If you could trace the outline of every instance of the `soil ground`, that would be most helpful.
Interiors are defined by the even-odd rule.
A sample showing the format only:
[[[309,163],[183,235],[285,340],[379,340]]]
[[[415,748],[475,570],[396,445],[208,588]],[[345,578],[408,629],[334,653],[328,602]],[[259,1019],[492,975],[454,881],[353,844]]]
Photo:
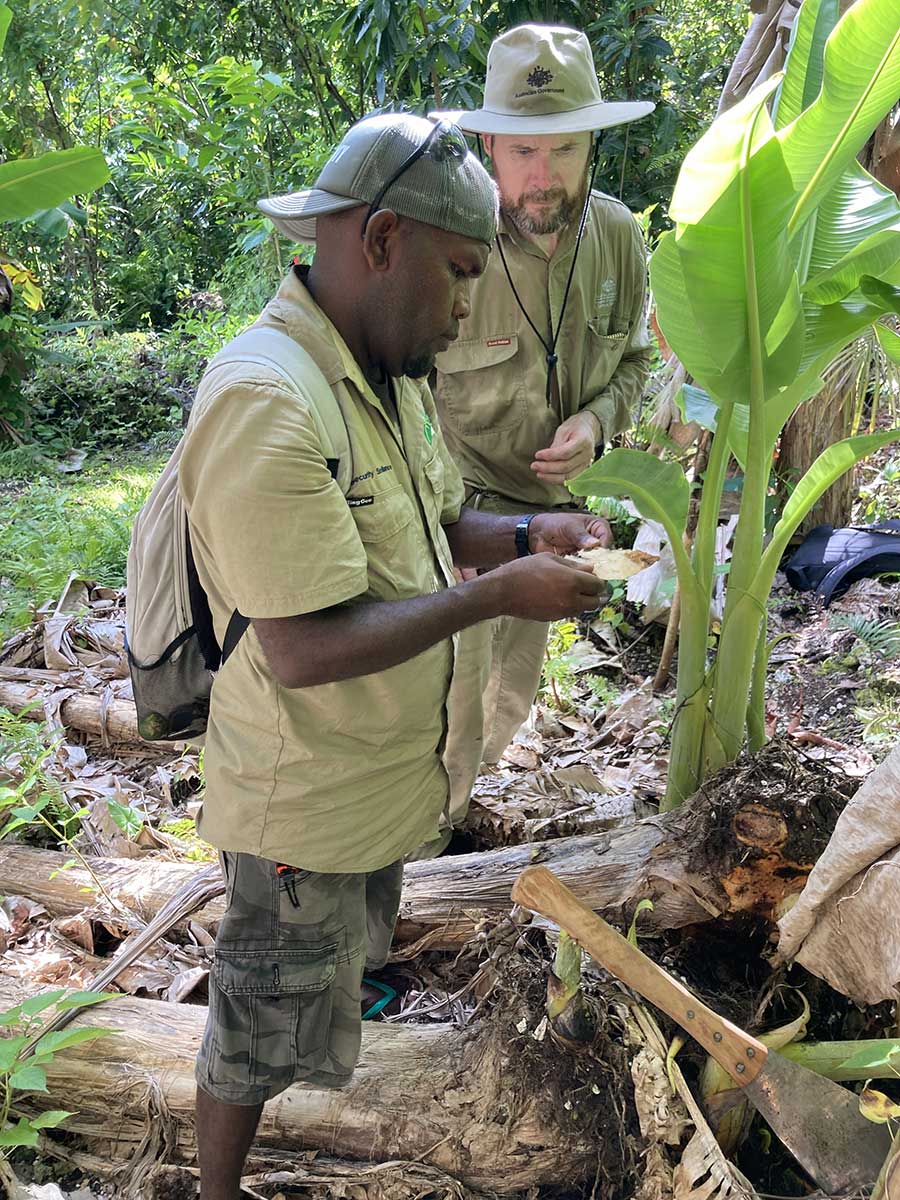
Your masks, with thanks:
[[[616,599],[590,624],[556,628],[545,682],[530,719],[498,767],[484,772],[477,782],[468,828],[456,835],[450,853],[605,829],[652,814],[663,792],[675,686],[656,696],[648,684],[657,666],[664,631],[661,625],[642,626],[639,611]],[[826,609],[791,589],[780,575],[770,604],[770,637],[778,639],[771,656],[767,711],[770,734],[780,736],[812,773],[831,772],[847,796],[900,734],[900,583],[863,581]],[[100,741],[70,733],[43,765],[47,781],[88,798],[93,847],[80,835],[82,852],[207,861],[214,852],[197,838],[193,820],[202,796],[202,769],[196,751],[160,756],[141,749],[117,754]],[[884,1007],[861,1011],[799,968],[772,981],[769,929],[748,920],[741,929],[708,926],[648,940],[644,949],[726,1015],[752,1028],[777,1026],[795,1017],[800,991],[813,1008],[809,1036],[829,1039],[881,1036],[894,1030],[893,1015]],[[429,953],[390,968],[389,980],[399,991],[399,1010],[387,1020],[466,1023],[490,1010],[499,1016],[527,999],[529,1029],[539,1025],[548,952],[542,935],[532,935],[528,964],[515,967],[488,1007],[468,986],[491,943],[457,956]],[[89,915],[56,922],[21,897],[5,897],[0,914],[4,971],[27,979],[36,992],[49,986],[84,987],[122,941],[110,924]],[[183,935],[159,944],[119,985],[136,995],[204,1004],[210,952],[203,939]],[[61,1185],[69,1200],[106,1200],[116,1193],[98,1174],[72,1167],[75,1141],[56,1134],[60,1158],[21,1150],[13,1159],[22,1180]],[[615,1079],[622,1163],[620,1186],[596,1194],[628,1195],[639,1182],[632,1141],[636,1127],[632,1100],[626,1100],[627,1067],[620,1014],[605,1044],[606,1088]],[[810,1184],[758,1126],[742,1149],[738,1164],[764,1194],[806,1195]],[[348,1177],[337,1184],[260,1185],[259,1195],[404,1199],[409,1180],[384,1194]],[[121,626],[121,602],[88,612],[72,612],[68,652],[87,689],[107,686],[102,672],[85,665],[85,623],[99,616]],[[6,639],[0,662],[38,671],[47,667],[39,623],[33,631]],[[604,973],[589,970],[586,987],[604,1017],[619,1012]],[[0,746],[0,764],[12,778],[28,748],[8,726]],[[27,502],[31,486],[25,479],[0,480],[0,508]],[[189,1195],[190,1177],[175,1169],[156,1197]],[[701,1060],[689,1046],[679,1055],[689,1081],[696,1086]],[[420,1196],[464,1197],[443,1182],[421,1181]],[[532,1039],[525,1042],[539,1074],[554,1060]],[[31,828],[15,836],[49,845],[53,840]],[[130,460],[111,465],[120,474],[136,466]],[[575,1087],[592,1085],[590,1070]],[[49,589],[40,600],[59,599]]]

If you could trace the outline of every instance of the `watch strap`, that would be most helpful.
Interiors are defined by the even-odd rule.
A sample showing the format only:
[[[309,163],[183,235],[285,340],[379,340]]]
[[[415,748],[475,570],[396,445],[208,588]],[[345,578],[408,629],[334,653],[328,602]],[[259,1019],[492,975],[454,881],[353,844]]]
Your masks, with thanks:
[[[517,557],[521,558],[530,555],[529,538],[529,527],[531,522],[537,514],[532,513],[522,516],[516,525],[515,534],[515,542]]]

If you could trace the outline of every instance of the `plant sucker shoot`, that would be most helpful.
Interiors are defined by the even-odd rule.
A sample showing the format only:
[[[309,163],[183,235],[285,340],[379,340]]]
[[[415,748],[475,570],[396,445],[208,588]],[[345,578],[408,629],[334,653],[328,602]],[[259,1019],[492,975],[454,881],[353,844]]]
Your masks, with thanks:
[[[676,227],[662,237],[650,263],[659,326],[697,385],[683,390],[684,416],[713,432],[692,549],[683,547],[691,489],[680,466],[633,449],[615,449],[568,484],[578,496],[630,496],[643,516],[662,523],[674,554],[680,598],[677,699],[665,809],[679,805],[717,769],[735,759],[746,741],[755,749],[763,744],[767,602],[776,571],[792,535],[826,490],[858,461],[900,436],[900,429],[852,437],[829,447],[798,482],[766,546],[764,520],[773,454],[782,429],[797,407],[820,391],[823,371],[844,347],[886,314],[900,312],[900,202],[858,165],[855,157],[900,94],[900,4],[895,0],[858,0],[838,22],[838,0],[805,0],[798,14],[784,74],[759,85],[742,102],[720,116],[687,156],[669,210]],[[728,464],[733,456],[745,473],[716,660],[709,663],[708,643],[716,531]]]

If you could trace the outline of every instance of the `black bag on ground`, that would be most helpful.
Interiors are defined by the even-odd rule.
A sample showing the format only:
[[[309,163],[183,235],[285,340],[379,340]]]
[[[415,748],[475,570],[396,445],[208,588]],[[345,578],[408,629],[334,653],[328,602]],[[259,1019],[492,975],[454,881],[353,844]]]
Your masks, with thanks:
[[[900,574],[900,520],[893,519],[871,525],[857,525],[835,530],[831,525],[825,524],[817,527],[808,534],[785,568],[785,574],[792,587],[799,591],[814,591],[827,605],[858,579],[892,573]]]

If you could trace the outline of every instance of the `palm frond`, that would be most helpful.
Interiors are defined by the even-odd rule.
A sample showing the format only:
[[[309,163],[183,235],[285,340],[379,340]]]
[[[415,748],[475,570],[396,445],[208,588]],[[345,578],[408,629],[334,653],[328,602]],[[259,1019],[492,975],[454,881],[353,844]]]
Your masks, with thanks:
[[[835,618],[834,623],[835,628],[846,628],[852,631],[857,639],[871,651],[882,657],[887,657],[900,652],[900,622],[895,622],[866,618],[856,614],[842,615]]]
[[[839,424],[855,437],[864,425],[868,432],[875,431],[881,413],[885,412],[895,422],[900,412],[900,366],[889,359],[878,341],[873,328],[869,328],[866,332],[843,349],[835,358],[824,375],[825,386],[813,402],[825,422],[838,407],[845,415],[845,421]],[[884,317],[882,323],[896,331],[900,328],[897,316]]]
[[[863,725],[862,734],[863,740],[869,742],[878,742],[893,741],[900,737],[900,699],[892,696],[881,696],[872,705],[856,708],[856,715]]]

